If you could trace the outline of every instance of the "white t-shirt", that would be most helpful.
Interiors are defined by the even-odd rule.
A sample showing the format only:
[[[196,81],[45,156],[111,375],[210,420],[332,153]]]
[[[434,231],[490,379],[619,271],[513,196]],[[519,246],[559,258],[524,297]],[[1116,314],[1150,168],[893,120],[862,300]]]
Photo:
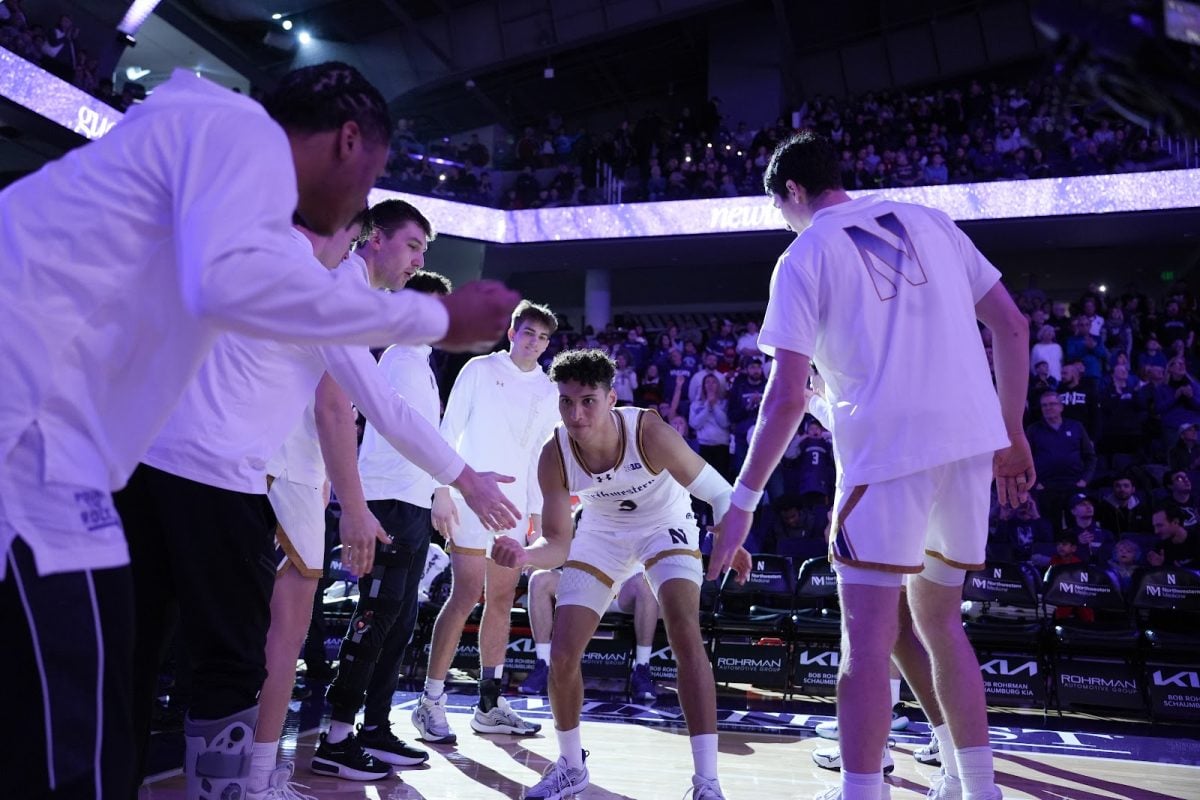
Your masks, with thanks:
[[[515,483],[499,484],[501,489],[523,514],[541,514],[542,499],[536,472],[541,448],[559,421],[557,388],[539,366],[526,373],[514,364],[508,351],[503,351],[470,359],[459,373],[448,399],[441,427],[442,436],[475,470],[496,472],[514,477]]]
[[[445,335],[449,319],[440,301],[412,292],[387,294],[370,290],[352,279],[304,269],[289,262],[289,234],[298,194],[290,147],[285,133],[254,101],[180,70],[104,137],[80,147],[0,192],[0,315],[4,328],[0,349],[0,454],[7,454],[34,421],[44,437],[46,480],[114,490],[123,486],[204,359],[220,329],[291,341],[378,344],[431,342]]]
[[[368,422],[365,429],[358,462],[366,500],[398,500],[423,508],[430,508],[433,493],[439,484],[434,478],[401,455],[382,437],[374,426]],[[389,384],[433,427],[439,424],[440,398],[435,378],[429,362],[431,348],[427,346],[394,346],[385,351],[380,360],[379,367]]]
[[[887,201],[869,196],[822,209],[780,257],[772,277],[771,296],[759,340],[761,349],[772,356],[777,347],[812,357],[824,376],[838,463],[849,487],[889,480],[1006,446],[1008,441],[977,325],[974,305],[998,282],[1000,275],[945,213],[921,206]]]
[[[223,334],[216,344],[143,459],[148,465],[185,478],[232,491],[265,495],[268,462],[297,426],[326,370],[358,407],[387,434],[395,446],[444,482],[455,479],[465,463],[443,442],[436,429],[420,418],[416,411],[390,388],[366,347],[333,345],[294,345],[235,334]],[[311,243],[295,229],[291,237],[292,259],[309,270],[326,270],[313,256]],[[307,468],[318,486],[324,481],[324,468],[317,449],[307,448],[308,457],[295,459],[297,477]],[[345,265],[337,270],[363,285],[362,272],[354,265]]]

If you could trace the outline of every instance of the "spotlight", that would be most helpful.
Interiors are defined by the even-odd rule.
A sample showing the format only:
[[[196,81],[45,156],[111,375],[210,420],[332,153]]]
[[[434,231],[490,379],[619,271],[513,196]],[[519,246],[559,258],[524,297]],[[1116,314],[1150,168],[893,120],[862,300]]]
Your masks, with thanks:
[[[271,15],[271,19],[274,20],[278,21],[278,20],[282,19],[282,14],[277,12]]]
[[[300,30],[297,35],[298,40],[302,45],[306,45],[311,43],[313,37],[311,35],[308,31]]]
[[[284,20],[281,24],[283,29],[286,31],[290,31],[293,26],[292,20]]]
[[[1101,294],[1106,293],[1108,288],[1105,284],[1102,284],[1098,286],[1098,290]]]

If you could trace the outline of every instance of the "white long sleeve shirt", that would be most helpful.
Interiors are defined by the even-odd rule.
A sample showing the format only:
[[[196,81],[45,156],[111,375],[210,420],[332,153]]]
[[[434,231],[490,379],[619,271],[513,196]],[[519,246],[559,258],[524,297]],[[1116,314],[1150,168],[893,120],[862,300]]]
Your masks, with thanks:
[[[498,485],[523,514],[541,514],[542,498],[536,475],[538,457],[542,447],[559,421],[557,389],[540,367],[526,373],[515,365],[507,350],[470,359],[460,372],[449,396],[441,427],[442,436],[475,470],[496,472],[514,477],[515,483]]]
[[[243,493],[265,494],[267,464],[298,424],[326,370],[366,416],[388,437],[389,442],[416,464],[444,483],[455,479],[465,464],[441,438],[437,429],[392,390],[366,347],[335,345],[297,345],[233,334],[221,336],[143,460],[147,465],[201,483]],[[293,259],[310,270],[326,270],[315,258],[308,240],[296,231],[292,237]],[[352,266],[336,270],[363,285],[362,271]],[[308,465],[324,479],[324,463]]]
[[[369,500],[398,500],[423,508],[430,508],[433,493],[439,484],[437,480],[398,452],[369,421],[365,429],[358,462],[365,498]],[[441,408],[439,392],[429,361],[431,350],[430,346],[394,346],[385,351],[379,362],[379,368],[393,390],[405,398],[431,426],[438,426]]]
[[[291,218],[297,204],[296,177],[287,136],[256,102],[180,70],[145,103],[130,111],[108,135],[71,152],[0,192],[0,387],[0,457],[10,452],[23,432],[36,422],[44,436],[45,480],[96,488],[122,488],[223,329],[293,342],[379,344],[431,342],[445,335],[449,318],[439,301],[410,291],[389,295],[366,288],[355,277],[304,268],[289,253]]]

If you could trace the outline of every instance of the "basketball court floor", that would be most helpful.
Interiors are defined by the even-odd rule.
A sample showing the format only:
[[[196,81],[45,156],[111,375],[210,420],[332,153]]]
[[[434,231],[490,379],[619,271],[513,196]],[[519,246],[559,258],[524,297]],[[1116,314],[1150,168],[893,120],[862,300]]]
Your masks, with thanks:
[[[1043,716],[1041,710],[996,709],[991,717],[998,783],[1008,799],[1069,800],[1200,800],[1200,730],[1193,727],[1076,714]],[[293,704],[282,746],[282,757],[296,761],[296,781],[310,797],[364,800],[447,800],[517,798],[558,755],[548,701],[542,697],[508,697],[522,715],[541,722],[544,730],[536,737],[478,736],[469,728],[470,708],[476,697],[461,686],[462,693],[450,695],[449,722],[460,738],[456,746],[427,746],[432,758],[423,768],[397,769],[391,779],[370,783],[337,780],[309,773],[307,765],[317,740],[323,705],[318,699]],[[730,800],[755,800],[780,797],[804,800],[837,782],[838,774],[815,766],[811,751],[833,744],[814,735],[815,724],[830,719],[834,708],[824,697],[785,701],[752,693],[720,694],[720,767],[723,790]],[[689,744],[675,695],[668,690],[655,703],[627,703],[619,692],[595,693],[590,690],[583,714],[583,745],[590,753],[591,786],[579,795],[584,800],[679,800],[690,787],[691,763]],[[893,734],[895,770],[887,780],[894,800],[924,796],[935,768],[917,763],[910,754],[928,741],[928,728],[910,703],[914,720],[907,730]],[[177,734],[156,734],[151,756],[158,773],[149,778],[138,800],[174,800],[184,797],[181,736]],[[408,718],[418,696],[411,692],[397,692],[392,717],[394,732],[411,742],[415,734]]]

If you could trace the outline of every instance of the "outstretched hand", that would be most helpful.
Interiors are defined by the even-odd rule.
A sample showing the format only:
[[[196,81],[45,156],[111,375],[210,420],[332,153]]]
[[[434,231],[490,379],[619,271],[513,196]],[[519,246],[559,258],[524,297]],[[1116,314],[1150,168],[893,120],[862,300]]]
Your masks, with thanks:
[[[468,506],[478,517],[486,529],[493,531],[503,531],[516,527],[522,515],[514,504],[501,491],[498,484],[515,482],[513,477],[491,472],[476,473],[465,470],[455,485],[463,495],[464,500]]]
[[[486,350],[503,337],[511,322],[511,315],[520,299],[518,294],[497,281],[489,280],[477,280],[466,284],[455,291],[440,298],[449,315],[449,326],[445,337],[435,344],[439,349],[455,352],[469,351],[474,352]]]
[[[745,552],[742,546],[749,532],[753,518],[753,514],[731,505],[714,531],[713,547],[710,556],[707,579],[716,580],[726,569],[737,568],[736,560],[740,557],[739,550]],[[745,576],[749,575],[749,558],[747,553]]]

